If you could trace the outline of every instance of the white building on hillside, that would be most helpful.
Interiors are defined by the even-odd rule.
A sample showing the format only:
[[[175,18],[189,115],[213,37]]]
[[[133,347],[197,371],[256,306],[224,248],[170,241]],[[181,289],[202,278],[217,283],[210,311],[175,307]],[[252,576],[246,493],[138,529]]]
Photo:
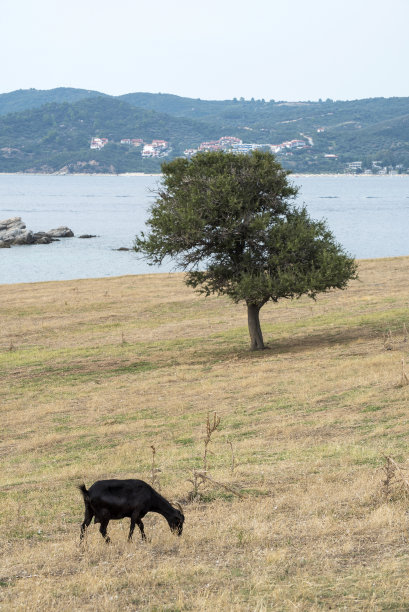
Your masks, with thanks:
[[[95,137],[91,139],[90,149],[101,149],[108,143],[108,139],[107,138],[103,138]]]

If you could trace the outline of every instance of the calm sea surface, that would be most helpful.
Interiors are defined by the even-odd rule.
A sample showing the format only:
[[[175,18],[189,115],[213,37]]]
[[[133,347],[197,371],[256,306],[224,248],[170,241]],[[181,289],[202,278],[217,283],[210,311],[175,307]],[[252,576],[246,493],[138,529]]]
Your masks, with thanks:
[[[76,237],[47,245],[17,246],[8,249],[0,249],[0,284],[112,276],[173,270],[171,264],[157,268],[150,267],[133,252],[114,251],[120,247],[131,247],[136,233],[143,229],[148,209],[154,198],[153,191],[161,177],[138,176],[60,176],[0,175],[0,220],[20,215],[30,230],[43,231],[63,225],[70,226]],[[409,176],[362,177],[346,176],[293,176],[292,180],[300,189],[298,201],[306,204],[311,216],[316,219],[326,218],[337,239],[356,258],[373,258],[409,255]],[[98,234],[96,239],[78,239],[80,234]]]

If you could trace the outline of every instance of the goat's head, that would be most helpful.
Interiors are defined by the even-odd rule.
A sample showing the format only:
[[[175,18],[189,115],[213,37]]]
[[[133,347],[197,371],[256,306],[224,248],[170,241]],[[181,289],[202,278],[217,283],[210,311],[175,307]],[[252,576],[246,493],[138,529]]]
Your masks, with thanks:
[[[169,523],[170,528],[172,532],[176,533],[178,536],[182,535],[184,520],[184,516],[181,505],[177,503],[175,503],[178,509],[174,509],[174,515],[170,518]]]

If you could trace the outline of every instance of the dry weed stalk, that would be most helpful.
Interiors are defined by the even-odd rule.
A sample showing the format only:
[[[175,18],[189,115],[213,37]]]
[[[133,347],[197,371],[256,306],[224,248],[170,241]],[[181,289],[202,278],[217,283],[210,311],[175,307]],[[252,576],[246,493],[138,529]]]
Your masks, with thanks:
[[[405,359],[403,355],[402,360],[402,368],[401,377],[400,386],[405,386],[409,384],[409,379],[405,371]]]
[[[162,471],[160,469],[156,467],[156,463],[155,459],[156,453],[156,449],[154,445],[153,444],[149,447],[152,449],[152,455],[151,476],[151,482],[152,486],[157,488],[159,492],[160,490],[160,483],[158,475],[158,473]]]
[[[10,352],[14,351],[15,349],[15,347],[12,340],[10,340],[9,351]]]
[[[205,480],[203,477],[203,473],[194,469],[192,473],[193,478],[187,480],[193,485],[193,487],[192,491],[188,494],[188,499],[191,501],[197,498],[199,494],[199,492],[200,486],[204,484]]]
[[[384,333],[383,339],[384,349],[387,350],[393,350],[395,349],[397,344],[400,344],[400,341],[395,340],[392,335],[392,331],[389,329],[388,331]],[[403,343],[407,343],[408,341],[409,334],[405,322],[403,325],[403,338],[401,342]]]
[[[401,466],[390,456],[384,456],[385,462],[386,462],[382,469],[386,477],[382,481],[382,494],[389,500],[393,495],[402,494],[406,497],[409,495],[409,481],[403,471],[409,469]]]
[[[233,475],[235,468],[238,465],[236,461],[233,445],[231,440],[229,439],[227,440],[230,446],[231,452],[231,472]]]
[[[393,343],[392,334],[391,330],[387,330],[389,331],[384,335],[384,349],[387,350],[393,350]]]
[[[385,478],[382,481],[382,491],[385,497],[389,498],[391,494],[391,485],[394,480],[396,471],[396,465],[390,457],[384,456],[386,463],[382,469],[385,474]]]
[[[218,428],[222,418],[215,412],[213,414],[213,420],[211,420],[209,412],[207,415],[206,426],[206,436],[204,442],[203,470],[194,469],[192,473],[192,478],[187,481],[193,484],[193,489],[188,496],[190,500],[196,499],[199,495],[199,489],[208,482],[209,482],[234,494],[241,498],[245,497],[242,494],[230,486],[215,480],[208,474],[208,448],[212,435]],[[236,464],[232,443],[229,441],[232,451],[232,472]]]
[[[204,471],[207,472],[208,468],[208,446],[211,441],[212,434],[216,431],[220,424],[221,418],[214,411],[213,418],[213,422],[211,422],[209,413],[207,414],[206,431],[206,437],[204,443],[205,447],[204,452]]]

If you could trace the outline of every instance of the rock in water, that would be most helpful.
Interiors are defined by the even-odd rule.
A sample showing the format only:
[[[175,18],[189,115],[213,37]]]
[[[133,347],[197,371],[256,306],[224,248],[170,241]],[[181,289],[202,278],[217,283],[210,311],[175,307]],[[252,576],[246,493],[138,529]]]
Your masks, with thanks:
[[[1,221],[0,222],[0,232],[5,231],[11,229],[25,229],[26,225],[22,222],[21,217],[14,217]]]
[[[65,226],[61,226],[61,227],[54,229],[49,230],[49,231],[45,233],[52,237],[56,238],[63,237],[71,237],[75,236],[71,229]]]
[[[6,248],[12,245],[46,244],[57,240],[61,237],[72,237],[74,235],[71,229],[65,226],[50,230],[47,232],[35,232],[26,229],[26,226],[20,217],[15,217],[0,221],[0,248]]]

